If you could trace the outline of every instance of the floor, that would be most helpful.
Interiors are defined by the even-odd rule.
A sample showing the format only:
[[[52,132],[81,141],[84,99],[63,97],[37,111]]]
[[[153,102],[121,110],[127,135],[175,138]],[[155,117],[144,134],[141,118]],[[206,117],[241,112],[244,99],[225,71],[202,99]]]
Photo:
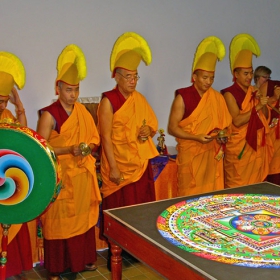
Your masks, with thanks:
[[[152,280],[164,279],[164,278],[148,267],[134,259],[128,255],[123,255],[123,259],[122,268],[123,266],[122,275],[122,280],[131,279],[135,280],[154,279]],[[107,267],[107,249],[102,251],[98,251],[98,256],[96,264],[99,268],[95,271],[87,271],[76,273],[66,272],[60,275],[61,279],[67,280],[82,279],[91,279],[96,280],[107,279],[111,279],[111,274]],[[18,279],[27,280],[31,280],[48,279],[48,272],[45,268],[38,263],[33,269],[29,271],[25,271],[20,275],[7,278],[7,280],[20,280]]]

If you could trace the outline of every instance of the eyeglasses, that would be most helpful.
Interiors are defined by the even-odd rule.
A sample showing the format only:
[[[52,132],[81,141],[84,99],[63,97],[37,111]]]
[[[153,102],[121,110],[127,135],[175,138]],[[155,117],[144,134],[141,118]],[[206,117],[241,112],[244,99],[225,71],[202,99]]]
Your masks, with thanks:
[[[271,79],[271,77],[269,76],[261,76],[262,78],[267,79]]]
[[[134,75],[129,74],[125,76],[123,75],[119,72],[116,72],[129,82],[131,82],[133,80],[137,81],[141,78],[140,77],[138,74]]]

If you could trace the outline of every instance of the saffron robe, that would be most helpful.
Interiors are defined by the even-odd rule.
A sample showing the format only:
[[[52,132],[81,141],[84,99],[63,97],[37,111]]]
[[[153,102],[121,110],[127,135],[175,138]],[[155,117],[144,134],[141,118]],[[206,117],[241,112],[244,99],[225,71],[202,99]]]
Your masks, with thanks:
[[[221,147],[215,139],[207,144],[203,144],[197,141],[177,138],[176,137],[178,154],[176,160],[178,167],[177,175],[178,177],[178,196],[192,195],[224,189],[223,164],[223,159],[217,160],[215,157]],[[207,134],[216,129],[225,129],[230,125],[232,119],[229,113],[223,96],[218,92],[211,88],[205,92],[197,105],[187,118],[182,119],[179,123],[179,125],[184,131],[194,135],[201,134]],[[188,109],[188,105],[187,100],[193,100],[195,95],[199,95],[194,86],[193,86],[176,91],[182,95],[185,104],[186,112]]]
[[[142,94],[136,91],[134,91],[127,99],[124,103],[113,115],[112,138],[115,159],[116,159],[118,167],[122,173],[124,180],[118,185],[110,181],[109,176],[110,167],[102,146],[101,157],[101,164],[102,186],[101,191],[104,198],[115,192],[125,186],[140,179],[147,167],[149,159],[159,155],[151,136],[144,142],[140,142],[138,138],[139,129],[143,125],[143,121],[155,131],[157,130],[158,124],[157,119],[152,109]],[[117,92],[119,90],[115,89],[113,91]]]
[[[10,119],[14,122],[15,122],[17,121],[15,117],[13,115],[10,110],[6,109],[2,112],[2,113],[0,117],[0,120],[6,119]]]
[[[254,87],[250,86],[245,94],[238,84],[234,83],[231,87],[222,90],[222,93],[229,92],[234,96],[242,114],[252,110],[250,122],[239,127],[234,126],[234,124],[231,125],[232,133],[233,134],[229,139],[226,150],[224,162],[225,182],[225,187],[228,188],[252,184],[263,181],[268,174],[269,168],[269,164],[272,158],[273,152],[273,144],[269,135],[270,132],[267,119],[266,118],[261,110],[257,112],[253,110],[259,101],[253,95]],[[248,127],[255,135],[253,140],[256,141],[256,149],[249,144],[247,135]],[[252,126],[260,122],[262,124],[260,128]],[[251,121],[252,127],[248,126]]]
[[[43,231],[44,238],[49,240],[56,239],[67,239],[85,233],[97,223],[99,212],[99,205],[101,201],[101,197],[98,186],[95,165],[95,160],[92,155],[75,157],[70,154],[58,156],[61,168],[63,186],[56,200],[47,212],[42,215]],[[61,127],[59,135],[54,129],[52,132],[49,140],[50,146],[58,147],[69,146],[83,142],[88,143],[92,143],[99,145],[100,139],[92,117],[83,105],[76,102],[73,110],[71,114]]]

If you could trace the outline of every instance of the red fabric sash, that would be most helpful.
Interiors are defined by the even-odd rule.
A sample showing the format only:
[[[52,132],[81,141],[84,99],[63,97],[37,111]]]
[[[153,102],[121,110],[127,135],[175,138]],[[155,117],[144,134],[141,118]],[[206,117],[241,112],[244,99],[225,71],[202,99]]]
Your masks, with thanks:
[[[246,140],[249,145],[256,151],[257,151],[257,131],[262,128],[264,128],[264,126],[260,119],[256,110],[255,107],[253,107],[251,113],[246,135]],[[262,144],[263,147],[265,144],[265,137],[264,139],[265,133],[263,133]]]

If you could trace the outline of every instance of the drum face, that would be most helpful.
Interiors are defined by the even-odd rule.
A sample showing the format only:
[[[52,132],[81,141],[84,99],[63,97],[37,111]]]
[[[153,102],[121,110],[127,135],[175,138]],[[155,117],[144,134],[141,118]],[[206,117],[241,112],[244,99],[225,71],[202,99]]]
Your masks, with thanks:
[[[57,175],[57,168],[58,164],[55,156],[53,152],[47,145],[45,140],[32,129],[25,127],[15,127],[1,124],[0,127],[0,217],[0,223],[7,224],[18,224],[32,220],[42,214],[50,204],[54,201],[60,190],[60,182]]]

